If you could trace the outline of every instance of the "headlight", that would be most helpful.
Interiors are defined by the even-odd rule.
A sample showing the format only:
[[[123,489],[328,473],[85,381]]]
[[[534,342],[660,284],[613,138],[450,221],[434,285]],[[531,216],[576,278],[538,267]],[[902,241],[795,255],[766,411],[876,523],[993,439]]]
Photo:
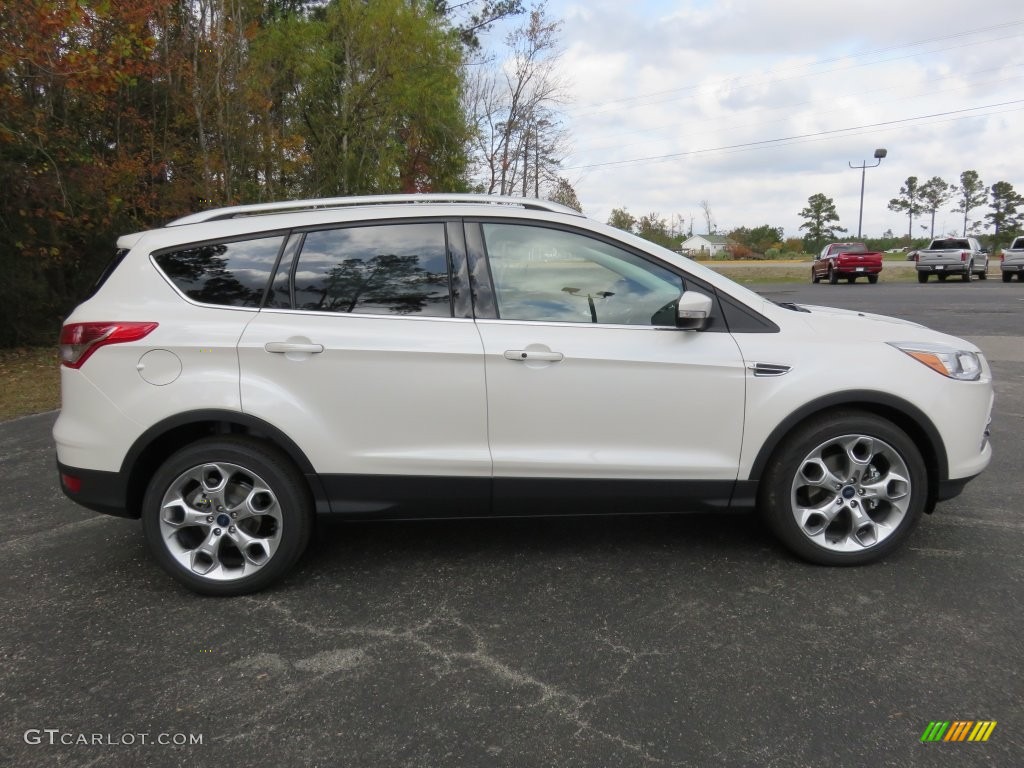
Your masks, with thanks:
[[[890,342],[891,345],[939,373],[950,378],[966,381],[975,381],[981,377],[981,360],[977,353],[966,350],[961,350],[942,344],[915,342]]]

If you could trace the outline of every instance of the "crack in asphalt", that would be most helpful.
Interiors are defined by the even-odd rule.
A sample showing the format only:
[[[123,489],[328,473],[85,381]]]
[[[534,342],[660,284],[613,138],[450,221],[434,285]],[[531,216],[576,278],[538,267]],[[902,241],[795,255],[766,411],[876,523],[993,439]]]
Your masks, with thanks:
[[[648,764],[667,764],[662,760],[648,753],[642,745],[595,726],[583,713],[583,709],[622,690],[620,684],[633,664],[645,657],[664,654],[656,652],[637,652],[627,647],[606,642],[610,649],[626,656],[612,689],[598,697],[588,698],[576,695],[511,666],[490,654],[480,633],[444,606],[424,622],[405,629],[358,627],[328,629],[297,618],[292,611],[275,600],[243,598],[258,609],[271,610],[291,626],[305,631],[319,638],[346,636],[365,637],[371,640],[412,644],[426,655],[441,660],[448,669],[456,667],[458,662],[467,663],[517,687],[536,689],[538,699],[527,706],[534,707],[546,706],[557,716],[577,727],[574,737],[590,734],[613,743],[637,755]],[[252,658],[283,672],[289,665],[300,670],[316,667],[309,660],[340,654],[348,661],[342,668],[328,670],[317,677],[321,679],[344,669],[351,669],[366,661],[371,645],[359,648],[338,649],[320,653],[313,657],[290,663],[273,654]],[[440,647],[423,636],[425,632],[438,626],[452,627],[467,632],[473,643],[472,651],[451,650]],[[230,741],[240,736],[222,737],[216,740]]]

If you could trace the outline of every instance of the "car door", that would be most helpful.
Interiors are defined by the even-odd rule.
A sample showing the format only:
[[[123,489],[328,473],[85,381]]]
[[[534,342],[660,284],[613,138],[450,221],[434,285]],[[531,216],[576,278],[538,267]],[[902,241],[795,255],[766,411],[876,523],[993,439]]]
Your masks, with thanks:
[[[471,317],[461,227],[450,228],[442,221],[415,221],[345,225],[293,233],[280,261],[264,307],[246,328],[239,345],[242,410],[278,427],[308,456],[336,511],[379,514],[443,515],[485,513],[489,501],[491,466],[486,430],[486,398],[481,340]]]
[[[495,507],[501,513],[524,514],[552,501],[546,512],[578,511],[578,506],[561,504],[561,499],[589,499],[587,511],[650,511],[666,503],[677,510],[683,497],[694,507],[727,504],[737,473],[744,416],[744,365],[738,347],[719,317],[702,333],[675,329],[675,309],[683,289],[700,290],[664,264],[587,233],[530,224],[485,222],[470,231],[470,253],[486,249],[494,304],[478,301],[477,326],[483,341],[487,386],[489,439],[495,475]]]

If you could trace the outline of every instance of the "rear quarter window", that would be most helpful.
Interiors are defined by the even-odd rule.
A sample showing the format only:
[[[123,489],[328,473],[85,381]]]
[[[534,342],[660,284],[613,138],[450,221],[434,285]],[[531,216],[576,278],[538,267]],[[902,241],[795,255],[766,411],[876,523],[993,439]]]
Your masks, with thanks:
[[[200,303],[240,307],[259,307],[285,237],[273,236],[248,240],[197,245],[155,254],[154,260],[163,273],[184,295]]]

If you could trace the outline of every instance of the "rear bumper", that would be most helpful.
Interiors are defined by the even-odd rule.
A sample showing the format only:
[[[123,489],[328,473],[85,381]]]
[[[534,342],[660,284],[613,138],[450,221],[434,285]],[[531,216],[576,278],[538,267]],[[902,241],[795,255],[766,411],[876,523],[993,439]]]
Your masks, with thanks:
[[[876,275],[882,272],[882,266],[850,266],[848,267],[839,267],[835,268],[836,273],[843,276],[870,275]]]
[[[967,263],[958,263],[948,264],[917,264],[917,271],[927,273],[940,273],[961,274],[967,271],[969,266]]]
[[[57,461],[61,488],[66,496],[80,505],[97,512],[120,517],[139,518],[139,511],[127,509],[127,481],[120,473],[70,467]]]

